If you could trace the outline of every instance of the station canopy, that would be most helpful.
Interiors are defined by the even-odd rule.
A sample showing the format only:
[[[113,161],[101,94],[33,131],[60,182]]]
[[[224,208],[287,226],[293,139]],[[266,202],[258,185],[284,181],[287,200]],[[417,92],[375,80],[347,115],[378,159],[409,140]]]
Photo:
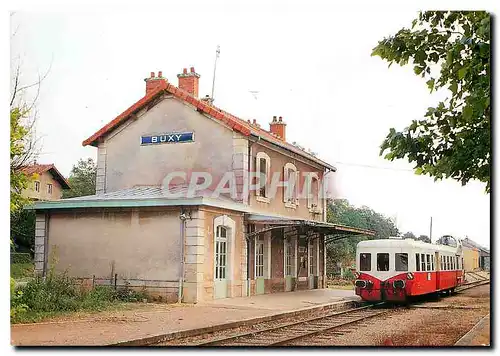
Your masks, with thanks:
[[[371,230],[336,224],[312,220],[287,218],[257,214],[246,214],[246,222],[254,224],[263,225],[266,227],[246,234],[247,238],[253,237],[265,232],[283,228],[291,228],[298,232],[310,235],[312,234],[316,235],[323,234],[327,236],[327,242],[358,235],[369,236],[374,236],[375,232]]]

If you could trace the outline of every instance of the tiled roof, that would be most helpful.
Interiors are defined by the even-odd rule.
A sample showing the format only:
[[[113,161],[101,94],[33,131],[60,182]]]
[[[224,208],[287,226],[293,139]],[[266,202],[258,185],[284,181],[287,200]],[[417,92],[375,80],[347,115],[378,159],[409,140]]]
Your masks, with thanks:
[[[61,185],[63,189],[70,189],[69,183],[65,177],[58,171],[54,164],[33,164],[20,169],[25,175],[30,176],[34,174],[41,174],[49,170],[52,175]]]
[[[169,93],[181,100],[194,106],[197,110],[206,114],[224,123],[234,130],[246,136],[250,136],[252,134],[304,157],[332,170],[336,170],[334,167],[312,155],[293,145],[274,136],[269,132],[229,113],[194,97],[185,91],[165,81],[161,81],[157,88],[150,92],[87,139],[82,142],[83,146],[91,145],[98,146],[98,140],[122,123],[126,121],[130,116],[136,113],[161,95],[165,92]]]

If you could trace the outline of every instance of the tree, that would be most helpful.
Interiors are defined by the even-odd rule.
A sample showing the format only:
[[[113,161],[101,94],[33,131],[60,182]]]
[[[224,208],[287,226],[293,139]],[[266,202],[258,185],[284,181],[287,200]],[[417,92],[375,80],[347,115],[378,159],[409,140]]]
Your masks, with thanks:
[[[472,178],[486,183],[486,192],[490,191],[491,144],[490,104],[490,14],[483,11],[427,11],[419,13],[418,18],[413,21],[411,29],[403,28],[395,35],[384,39],[373,49],[372,56],[378,56],[389,62],[389,66],[396,63],[402,66],[411,63],[415,73],[425,79],[430,92],[443,88],[448,89],[451,96],[440,102],[434,107],[429,107],[421,120],[414,120],[402,132],[391,128],[381,147],[380,156],[387,152],[384,157],[389,160],[405,158],[416,164],[414,170],[416,174],[427,174],[436,180],[450,177],[466,185]]]
[[[420,235],[417,239],[417,240],[422,241],[427,243],[431,243],[431,239],[426,235]]]
[[[415,241],[416,237],[412,232],[406,232],[403,236],[402,235],[403,239],[414,239]]]
[[[327,208],[327,222],[367,229],[375,231],[375,237],[359,236],[349,236],[335,240],[339,237],[334,237],[326,244],[327,256],[327,273],[332,274],[335,269],[336,262],[340,262],[344,265],[351,263],[355,256],[356,247],[359,242],[368,239],[383,239],[398,235],[399,231],[392,220],[373,210],[365,206],[357,208],[349,204],[348,200],[344,199],[337,199],[328,201]]]
[[[11,106],[10,111],[10,210],[11,214],[16,214],[30,201],[22,195],[22,191],[27,188],[30,178],[23,173],[22,169],[30,160],[33,150],[29,147],[31,141],[29,137],[30,127],[22,122],[29,116],[29,111],[25,108]]]
[[[71,171],[68,179],[71,189],[63,191],[63,198],[67,198],[91,195],[94,195],[96,192],[96,180],[97,168],[95,162],[90,157],[86,160],[80,159],[79,160],[76,165],[74,165]]]

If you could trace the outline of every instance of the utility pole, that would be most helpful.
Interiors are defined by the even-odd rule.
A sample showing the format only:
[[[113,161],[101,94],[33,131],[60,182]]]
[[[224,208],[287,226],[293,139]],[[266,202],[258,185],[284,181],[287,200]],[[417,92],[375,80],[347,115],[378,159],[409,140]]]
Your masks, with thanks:
[[[429,237],[431,241],[432,244],[432,215],[430,218],[430,232]]]
[[[215,81],[216,69],[217,59],[219,58],[220,52],[220,46],[218,45],[217,44],[216,55],[214,66],[213,82],[212,87],[212,91],[211,95],[212,103],[214,100],[214,93]]]

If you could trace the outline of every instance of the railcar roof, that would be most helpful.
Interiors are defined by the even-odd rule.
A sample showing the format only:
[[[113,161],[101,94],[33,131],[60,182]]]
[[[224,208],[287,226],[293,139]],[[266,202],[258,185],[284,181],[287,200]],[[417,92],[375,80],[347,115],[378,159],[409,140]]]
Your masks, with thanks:
[[[442,252],[455,253],[457,250],[457,248],[444,245],[432,244],[421,241],[410,239],[379,239],[377,240],[368,240],[359,242],[357,246],[359,248],[411,248],[428,249]]]

